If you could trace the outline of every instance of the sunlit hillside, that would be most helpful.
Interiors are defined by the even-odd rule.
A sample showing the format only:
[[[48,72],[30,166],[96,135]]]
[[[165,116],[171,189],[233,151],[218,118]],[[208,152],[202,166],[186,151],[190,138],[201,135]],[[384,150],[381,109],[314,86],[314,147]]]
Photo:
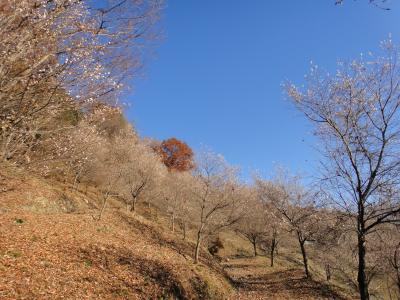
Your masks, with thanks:
[[[400,300],[400,64],[399,32],[400,3],[381,0],[331,1],[251,1],[71,0],[0,0],[0,299],[285,299]]]

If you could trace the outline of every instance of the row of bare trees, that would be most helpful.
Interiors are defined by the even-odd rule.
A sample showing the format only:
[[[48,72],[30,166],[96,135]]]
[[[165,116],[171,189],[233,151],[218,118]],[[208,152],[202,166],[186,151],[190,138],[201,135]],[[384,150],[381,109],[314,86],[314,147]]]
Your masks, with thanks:
[[[0,2],[0,163],[13,164],[43,175],[69,182],[75,190],[82,184],[95,184],[100,192],[100,208],[96,219],[101,219],[111,196],[117,196],[124,200],[128,211],[135,212],[139,201],[155,202],[171,215],[171,226],[174,231],[176,219],[185,229],[189,218],[196,228],[197,236],[195,262],[199,259],[200,250],[204,237],[235,222],[238,218],[239,192],[236,175],[221,157],[207,152],[203,159],[199,159],[193,175],[193,151],[175,138],[156,145],[138,138],[134,129],[124,119],[119,100],[120,93],[124,91],[124,83],[140,69],[144,47],[152,40],[161,6],[161,1],[111,0],[98,2],[77,0],[6,0]],[[181,150],[176,156],[175,149]]]
[[[197,262],[204,237],[235,224],[236,231],[252,243],[255,256],[258,244],[263,243],[270,247],[271,263],[279,240],[279,233],[284,231],[295,235],[302,258],[306,277],[310,277],[309,249],[324,249],[324,255],[314,255],[315,261],[320,261],[326,272],[327,280],[336,275],[358,289],[361,299],[369,299],[375,283],[389,273],[393,284],[398,285],[399,272],[398,253],[398,231],[400,207],[399,191],[399,139],[400,75],[398,65],[399,52],[391,42],[383,44],[385,55],[369,61],[358,60],[342,64],[340,70],[333,76],[324,75],[316,68],[312,69],[307,90],[302,91],[289,83],[287,90],[294,103],[315,125],[315,133],[321,140],[320,150],[324,156],[321,169],[321,178],[311,187],[304,187],[298,178],[285,174],[279,174],[271,181],[256,178],[254,187],[241,185],[237,179],[236,169],[227,166],[222,157],[207,152],[199,158],[192,173],[166,172],[167,176],[176,176],[163,184],[169,187],[171,193],[165,197],[173,231],[177,219],[183,224],[187,224],[183,216],[190,216],[191,223],[196,226],[196,248],[194,257]],[[389,243],[389,239],[394,239],[395,243]]]
[[[233,227],[235,231],[252,245],[254,256],[259,255],[259,249],[263,250],[270,258],[272,267],[279,244],[283,250],[291,252],[284,254],[293,256],[297,251],[304,268],[305,277],[309,278],[313,277],[313,272],[318,278],[323,270],[328,281],[340,282],[355,290],[359,290],[358,277],[358,232],[353,228],[357,221],[357,215],[332,205],[331,199],[319,185],[305,185],[301,177],[292,175],[288,171],[280,170],[270,179],[264,179],[256,175],[253,186],[247,186],[245,190],[245,211],[241,218]],[[398,228],[389,223],[383,223],[379,229],[368,234],[368,267],[364,270],[368,275],[368,285],[371,294],[378,295],[384,293],[391,294],[392,299],[396,299],[400,295],[399,282],[399,245],[400,237]]]
[[[78,189],[81,183],[98,186],[101,203],[97,219],[101,219],[111,196],[122,198],[128,211],[135,212],[140,201],[152,202],[170,216],[172,232],[179,223],[185,239],[189,226],[195,230],[194,262],[198,262],[206,238],[231,227],[251,243],[256,256],[261,245],[268,248],[272,267],[277,247],[283,242],[282,233],[295,237],[307,277],[311,276],[309,250],[324,249],[312,257],[323,264],[328,279],[335,274],[358,288],[362,300],[370,299],[370,288],[376,278],[389,274],[390,284],[400,288],[399,238],[400,208],[399,188],[400,178],[400,83],[399,52],[390,41],[383,44],[385,55],[368,61],[358,60],[342,64],[335,76],[327,76],[314,67],[308,79],[308,87],[304,90],[288,83],[287,92],[295,104],[315,126],[315,135],[320,138],[323,156],[321,178],[311,187],[304,186],[299,178],[283,172],[270,181],[257,177],[253,186],[242,184],[238,178],[238,170],[227,164],[223,157],[208,151],[199,154],[194,162],[192,150],[179,140],[173,139],[159,143],[139,138],[134,129],[124,118],[118,96],[123,90],[126,79],[137,72],[141,64],[143,46],[151,39],[161,6],[160,1],[110,0],[95,4],[91,1],[73,0],[5,0],[0,3],[0,163],[13,164],[47,176],[70,182],[73,189]]]
[[[154,151],[152,147],[141,140],[129,129],[128,133],[120,134],[112,142],[102,147],[96,158],[91,163],[88,175],[86,180],[94,180],[101,192],[101,199],[102,205],[97,219],[101,219],[108,200],[111,196],[117,196],[125,201],[128,212],[136,213],[138,202],[151,203],[170,217],[172,231],[175,232],[175,224],[180,224],[184,240],[186,238],[188,224],[193,229],[195,238],[194,262],[198,263],[202,244],[205,238],[216,234],[223,229],[235,224],[241,217],[245,202],[244,188],[239,184],[236,169],[228,165],[222,157],[208,150],[199,154],[196,160],[196,167],[190,171],[179,171],[168,169],[158,154]]]
[[[322,248],[327,255],[318,255],[327,272],[327,278],[331,277],[333,270],[357,289],[362,300],[370,299],[370,295],[375,293],[374,282],[380,282],[390,274],[395,285],[398,285],[398,248],[399,242],[398,227],[400,223],[400,143],[400,86],[399,49],[390,41],[382,42],[382,55],[340,63],[338,72],[333,75],[323,73],[317,66],[313,66],[307,80],[307,88],[298,88],[290,83],[286,85],[287,92],[295,105],[315,125],[315,134],[320,140],[319,149],[322,155],[320,176],[315,180],[313,188],[305,188],[297,179],[285,174],[277,176],[272,182],[256,179],[256,184],[261,191],[262,203],[270,202],[270,208],[278,213],[285,228],[293,232],[297,238],[303,261],[306,277],[310,276],[307,245]],[[261,225],[249,221],[247,225],[252,233],[246,232],[243,234],[254,244],[264,233]]]

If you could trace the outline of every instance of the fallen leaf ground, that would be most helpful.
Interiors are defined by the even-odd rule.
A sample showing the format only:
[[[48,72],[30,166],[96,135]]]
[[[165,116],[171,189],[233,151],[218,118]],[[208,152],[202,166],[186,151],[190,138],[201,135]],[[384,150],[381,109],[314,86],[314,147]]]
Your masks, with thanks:
[[[198,288],[202,286],[203,281],[191,261],[189,248],[163,236],[150,237],[157,232],[137,221],[134,229],[135,220],[131,225],[117,226],[115,222],[125,224],[123,218],[97,222],[91,220],[90,216],[59,214],[44,215],[19,212],[0,214],[0,299],[162,299],[162,297],[193,298]],[[222,277],[217,271],[210,271],[208,276]]]
[[[347,300],[353,299],[342,292],[326,284],[305,278],[303,269],[297,268],[291,268],[278,266],[270,267],[269,262],[265,257],[259,257],[257,258],[251,257],[249,258],[236,258],[224,263],[225,269],[232,279],[233,283],[236,288],[236,295],[231,299],[245,300],[249,299],[254,300],[262,299],[281,300],[285,299],[320,300],[324,299]]]
[[[0,299],[190,299],[337,299],[341,300],[349,299],[340,291],[320,282],[304,279],[301,268],[284,266],[268,267],[266,257],[252,258],[235,258],[220,264],[204,251],[201,264],[195,266],[191,257],[193,252],[193,243],[182,241],[179,235],[171,233],[161,223],[127,213],[116,199],[110,202],[102,221],[96,221],[93,217],[98,211],[99,203],[96,203],[95,191],[71,192],[66,186],[21,174],[0,171],[0,279]]]

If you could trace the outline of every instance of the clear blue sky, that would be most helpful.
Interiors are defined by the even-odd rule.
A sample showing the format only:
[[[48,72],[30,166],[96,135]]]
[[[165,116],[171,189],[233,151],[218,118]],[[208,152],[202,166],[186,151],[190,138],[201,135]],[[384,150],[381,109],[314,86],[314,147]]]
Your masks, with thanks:
[[[248,1],[210,0],[203,1],[187,0],[169,0],[166,6],[161,24],[165,37],[146,64],[143,78],[133,81],[134,89],[128,98],[132,105],[127,111],[128,119],[133,122],[141,135],[162,139],[174,136],[185,141],[196,150],[203,144],[224,155],[229,162],[242,168],[245,178],[251,169],[258,169],[268,174],[276,163],[286,166],[295,171],[311,173],[319,156],[313,148],[317,143],[312,137],[310,127],[302,115],[293,109],[285,97],[281,85],[286,79],[301,84],[310,67],[311,60],[328,71],[334,71],[337,60],[354,58],[363,52],[378,50],[379,43],[391,33],[395,42],[400,42],[400,1],[390,1],[391,11],[380,10],[368,4],[368,0],[347,0],[344,5],[334,6],[334,0],[281,0],[277,1],[257,0]]]

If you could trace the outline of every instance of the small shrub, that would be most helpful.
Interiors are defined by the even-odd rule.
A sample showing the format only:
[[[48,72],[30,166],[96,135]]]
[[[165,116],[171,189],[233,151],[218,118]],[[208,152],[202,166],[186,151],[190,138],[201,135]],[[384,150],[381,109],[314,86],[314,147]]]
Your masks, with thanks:
[[[51,267],[51,263],[49,261],[45,260],[43,260],[42,262],[41,260],[41,265],[46,268],[47,268]]]
[[[106,233],[111,231],[110,227],[109,227],[105,225],[100,227],[99,226],[96,230],[98,231],[96,232],[101,232]]]
[[[89,259],[85,259],[84,262],[83,262],[86,267],[91,267],[92,265],[92,261]]]
[[[22,252],[21,252],[17,250],[11,250],[13,251],[9,251],[8,250],[7,255],[14,258],[18,258],[22,256]]]
[[[61,203],[63,210],[67,213],[72,213],[76,211],[76,209],[77,209],[75,204],[67,195],[63,193],[59,199],[59,200]]]
[[[237,253],[235,256],[238,258],[243,258],[249,256],[249,252],[247,250],[243,249],[239,249],[238,248]]]
[[[208,250],[210,253],[210,254],[214,256],[218,254],[219,250],[224,248],[223,244],[220,238],[218,236],[215,240],[211,241],[209,245]]]

